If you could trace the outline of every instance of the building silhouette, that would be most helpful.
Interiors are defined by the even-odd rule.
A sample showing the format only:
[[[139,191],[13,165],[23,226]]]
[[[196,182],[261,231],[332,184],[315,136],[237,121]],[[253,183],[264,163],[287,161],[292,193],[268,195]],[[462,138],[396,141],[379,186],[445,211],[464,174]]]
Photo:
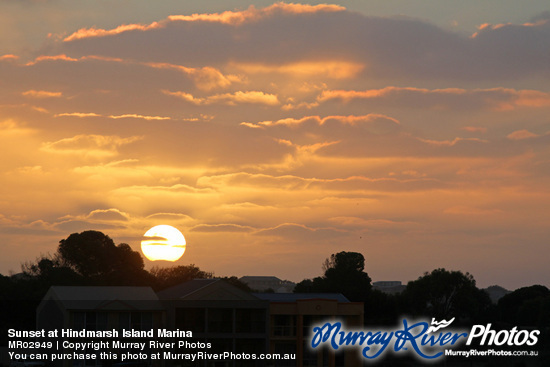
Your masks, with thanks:
[[[239,280],[244,283],[248,285],[252,290],[258,292],[262,292],[270,290],[276,293],[292,293],[296,284],[290,281],[286,280],[282,280],[274,276],[242,276]]]
[[[195,279],[155,293],[150,287],[51,287],[37,309],[37,329],[104,330],[136,330],[145,332],[149,330],[190,331],[193,336],[169,335],[161,340],[175,343],[170,350],[175,353],[206,351],[211,354],[232,353],[236,355],[273,353],[296,357],[292,359],[281,360],[205,359],[193,361],[183,360],[148,359],[134,362],[131,367],[152,366],[261,366],[359,366],[358,354],[345,351],[336,353],[327,349],[313,351],[309,346],[312,327],[321,322],[338,320],[350,327],[360,327],[363,322],[363,303],[349,302],[342,294],[249,293],[219,279]],[[73,361],[67,360],[56,365],[73,366],[106,366],[121,367],[120,360]],[[157,333],[153,338],[136,338],[137,341],[159,340]],[[111,353],[123,353],[127,351],[110,349]],[[157,352],[148,346],[146,353]],[[127,341],[133,339],[118,337]]]
[[[380,291],[387,294],[398,294],[404,291],[406,287],[407,286],[403,285],[401,281],[377,281],[372,283],[372,288]]]

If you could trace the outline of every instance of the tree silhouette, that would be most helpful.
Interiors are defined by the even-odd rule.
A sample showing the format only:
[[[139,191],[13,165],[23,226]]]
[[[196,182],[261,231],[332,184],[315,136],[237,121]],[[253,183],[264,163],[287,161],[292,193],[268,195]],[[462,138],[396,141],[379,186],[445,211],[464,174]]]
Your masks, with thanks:
[[[129,245],[123,243],[116,246],[110,237],[98,231],[84,231],[84,232],[71,234],[67,239],[61,240],[58,248],[58,252],[60,256],[61,263],[71,268],[81,275],[88,278],[104,276],[114,272],[127,271],[132,272],[144,269],[144,263],[141,255],[137,252],[132,250]]]
[[[431,273],[426,273],[414,281],[409,282],[401,297],[405,303],[405,309],[415,315],[422,315],[442,319],[450,319],[454,317],[465,319],[477,319],[489,308],[491,303],[487,293],[477,288],[475,280],[471,274],[458,271],[448,271],[443,268],[433,270]]]
[[[534,285],[532,286],[520,288],[504,296],[499,300],[498,305],[499,314],[502,321],[516,325],[543,326],[550,326],[550,290],[546,287],[542,285]]]
[[[154,288],[157,290],[161,290],[191,280],[196,279],[213,278],[213,273],[205,272],[201,270],[193,264],[185,266],[178,266],[165,268],[153,267],[150,272],[154,279]]]
[[[43,256],[34,263],[27,263],[22,266],[25,276],[33,280],[42,283],[47,287],[51,285],[145,285],[151,283],[151,275],[144,268],[144,262],[139,252],[133,251],[129,245],[124,243],[116,245],[110,237],[98,231],[91,230],[78,233],[73,233],[67,238],[60,241],[57,252],[52,256]]]
[[[73,269],[67,266],[62,266],[58,255],[51,257],[42,257],[37,259],[35,263],[27,263],[22,266],[24,276],[26,279],[35,281],[47,288],[52,284],[59,285],[78,285],[83,284],[84,278],[73,270]]]
[[[314,278],[313,280],[307,279],[297,284],[294,290],[295,293],[332,292],[341,293],[351,301],[364,301],[367,297],[371,289],[371,279],[364,270],[364,266],[365,260],[362,254],[355,252],[339,252],[326,259],[323,263],[324,276]]]

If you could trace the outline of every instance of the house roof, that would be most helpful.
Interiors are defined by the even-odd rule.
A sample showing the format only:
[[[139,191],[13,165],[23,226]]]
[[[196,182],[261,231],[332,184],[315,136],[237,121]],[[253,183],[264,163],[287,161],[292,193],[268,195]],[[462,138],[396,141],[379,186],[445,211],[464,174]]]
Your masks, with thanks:
[[[259,299],[250,293],[236,287],[221,279],[194,279],[159,292],[158,293],[159,298],[163,300],[212,301],[259,301]]]
[[[160,299],[175,299],[184,298],[189,295],[198,291],[216,282],[220,281],[220,279],[193,279],[195,280],[188,281],[166,289],[158,292],[157,294]]]
[[[349,303],[350,301],[343,295],[339,293],[254,293],[254,297],[255,296],[263,300],[266,300],[272,302],[296,302],[300,300],[310,300],[314,299],[333,300],[342,303]]]
[[[163,310],[162,306],[157,296],[150,287],[112,286],[51,286],[41,302],[54,301],[61,303],[65,309],[110,310]]]

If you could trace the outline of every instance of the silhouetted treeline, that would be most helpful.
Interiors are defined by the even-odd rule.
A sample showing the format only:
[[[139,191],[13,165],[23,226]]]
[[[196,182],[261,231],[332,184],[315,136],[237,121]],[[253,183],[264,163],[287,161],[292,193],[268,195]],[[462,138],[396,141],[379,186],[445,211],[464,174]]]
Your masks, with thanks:
[[[57,250],[53,255],[41,256],[33,262],[28,262],[22,265],[22,272],[11,276],[0,275],[0,329],[5,330],[10,328],[34,330],[36,308],[51,285],[68,286],[149,286],[158,291],[189,280],[203,278],[212,278],[214,273],[202,271],[194,265],[177,266],[165,268],[155,267],[148,272],[144,267],[144,262],[140,253],[131,249],[129,245],[123,243],[116,245],[110,237],[98,231],[87,231],[72,234],[66,239],[61,240]],[[250,291],[247,285],[241,282],[235,277],[225,277],[224,280],[242,289]],[[0,338],[0,346],[6,343],[6,335],[2,334]]]
[[[398,327],[402,319],[447,320],[455,319],[453,326],[468,329],[475,325],[491,325],[491,330],[536,329],[540,331],[539,339],[535,349],[539,354],[537,358],[508,360],[501,357],[490,358],[486,357],[453,358],[453,365],[502,366],[550,366],[550,289],[541,285],[535,285],[518,289],[503,296],[494,304],[485,290],[477,288],[473,275],[459,271],[451,271],[441,268],[425,273],[416,280],[409,282],[401,293],[389,294],[373,288],[365,268],[363,255],[353,252],[339,252],[326,259],[322,265],[324,274],[313,279],[306,279],[296,285],[295,292],[338,292],[346,296],[349,300],[364,303],[364,317],[366,328],[377,326]],[[419,362],[410,356],[398,357],[390,355],[381,362],[380,366],[416,366]],[[494,347],[476,345],[472,347],[482,350]]]
[[[372,325],[395,325],[402,316],[447,319],[456,318],[455,324],[467,325],[493,323],[495,327],[510,328],[514,326],[533,327],[544,331],[547,336],[550,329],[550,290],[541,284],[518,289],[502,297],[496,304],[492,303],[487,293],[477,287],[474,277],[468,273],[438,269],[425,273],[416,280],[409,282],[400,294],[387,294],[373,288],[368,274],[365,270],[365,257],[358,252],[340,252],[329,256],[322,265],[324,274],[313,279],[305,279],[296,285],[295,292],[315,293],[340,292],[351,301],[363,302],[365,309],[365,323]],[[10,276],[0,275],[0,306],[2,310],[1,327],[34,328],[34,316],[36,307],[51,285],[78,285],[149,286],[158,291],[192,279],[213,277],[213,273],[204,271],[193,265],[164,268],[156,267],[147,272],[140,253],[132,250],[126,243],[116,245],[110,237],[96,230],[72,234],[66,239],[60,241],[57,252],[52,255],[39,257],[36,261],[24,264],[22,273]],[[226,277],[225,280],[242,289],[250,291],[247,285],[241,282],[235,277]]]
[[[477,287],[473,275],[459,271],[451,271],[441,268],[425,273],[416,280],[409,282],[400,294],[387,294],[372,288],[371,279],[365,271],[365,260],[362,254],[354,252],[339,252],[326,259],[322,266],[325,274],[313,279],[305,279],[296,285],[295,293],[340,292],[351,301],[365,302],[365,324],[394,325],[402,316],[434,318],[438,320],[455,318],[455,324],[469,325],[481,323],[493,323],[497,325],[527,326],[542,329],[550,329],[550,291],[546,286],[538,285],[521,288],[502,297],[497,304],[492,303],[487,292]]]

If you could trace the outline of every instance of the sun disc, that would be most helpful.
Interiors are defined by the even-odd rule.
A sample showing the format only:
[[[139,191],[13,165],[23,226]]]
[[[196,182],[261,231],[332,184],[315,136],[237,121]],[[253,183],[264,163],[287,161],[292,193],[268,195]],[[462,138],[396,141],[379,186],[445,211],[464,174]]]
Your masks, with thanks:
[[[151,228],[144,234],[144,238],[141,242],[141,249],[146,258],[152,261],[162,260],[171,261],[176,261],[184,254],[186,247],[186,241],[182,233],[177,229],[169,225],[158,225]]]

